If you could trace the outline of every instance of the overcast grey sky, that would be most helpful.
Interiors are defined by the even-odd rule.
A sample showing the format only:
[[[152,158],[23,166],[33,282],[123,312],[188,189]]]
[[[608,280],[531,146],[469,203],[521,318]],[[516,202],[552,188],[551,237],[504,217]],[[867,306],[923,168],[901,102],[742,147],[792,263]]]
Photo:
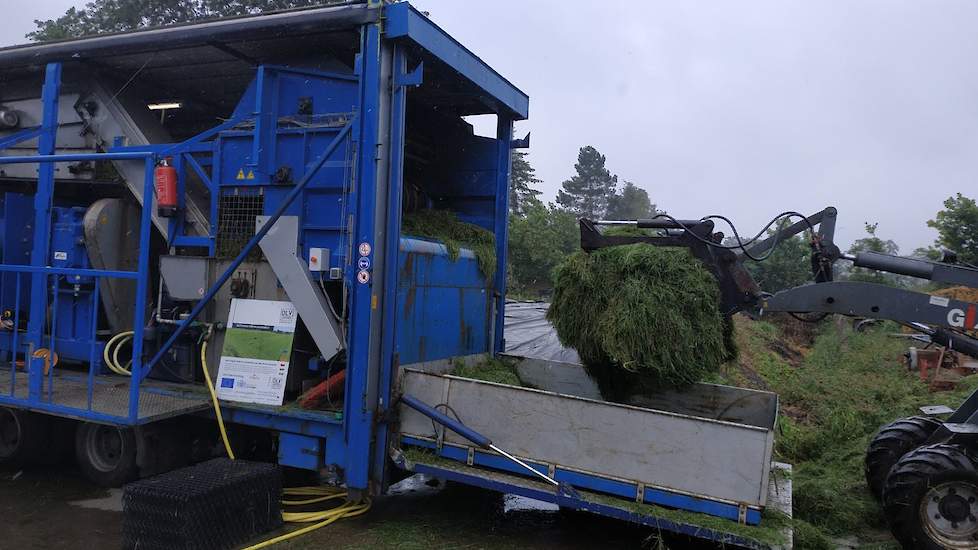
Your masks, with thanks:
[[[415,5],[531,96],[531,118],[518,126],[518,133],[533,132],[530,160],[537,170],[546,199],[552,199],[562,181],[571,176],[579,146],[593,145],[606,155],[612,172],[647,189],[655,202],[677,216],[694,217],[720,212],[734,219],[743,233],[753,233],[774,214],[789,209],[811,212],[830,204],[840,208],[839,241],[844,245],[861,236],[864,221],[879,221],[881,235],[896,240],[904,252],[931,243],[936,234],[924,225],[939,210],[944,199],[959,191],[974,198],[978,159],[978,1],[917,1],[785,0],[729,2],[513,0],[472,1],[416,0]],[[49,18],[80,2],[69,0],[5,0],[6,12],[0,32],[0,44],[21,43],[34,18]]]

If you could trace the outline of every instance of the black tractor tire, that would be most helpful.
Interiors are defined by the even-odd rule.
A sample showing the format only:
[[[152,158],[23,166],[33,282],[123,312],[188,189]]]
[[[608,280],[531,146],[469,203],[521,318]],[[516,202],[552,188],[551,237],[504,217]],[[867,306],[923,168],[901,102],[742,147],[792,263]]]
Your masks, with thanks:
[[[75,441],[75,452],[78,465],[84,476],[97,485],[108,487],[118,487],[137,478],[139,471],[137,463],[137,440],[133,429],[89,423],[82,423],[77,426]]]
[[[49,416],[12,408],[0,407],[0,466],[18,466],[32,463],[43,457],[45,451],[48,447],[51,430],[51,420]]]
[[[978,468],[975,457],[961,445],[937,444],[918,448],[902,457],[892,469],[884,485],[883,509],[893,535],[906,549],[923,550],[942,550],[948,548],[978,548]]]
[[[894,464],[907,453],[923,445],[936,430],[941,426],[941,422],[932,418],[916,416],[897,420],[884,426],[878,431],[871,441],[867,449],[864,468],[867,485],[875,498],[881,499],[886,478]]]

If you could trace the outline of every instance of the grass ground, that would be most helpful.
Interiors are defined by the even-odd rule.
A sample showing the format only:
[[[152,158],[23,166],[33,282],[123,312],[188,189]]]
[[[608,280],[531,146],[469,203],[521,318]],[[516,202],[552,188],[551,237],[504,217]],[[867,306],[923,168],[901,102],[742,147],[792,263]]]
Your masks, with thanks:
[[[891,336],[897,331],[896,325],[885,325],[862,332],[853,332],[847,320],[827,320],[815,327],[802,327],[796,321],[773,323],[737,319],[737,338],[741,358],[725,367],[719,381],[778,392],[781,403],[780,431],[776,441],[777,459],[794,464],[794,515],[798,519],[796,548],[835,548],[829,538],[848,538],[867,548],[898,548],[888,533],[878,505],[867,489],[863,475],[863,458],[868,441],[879,427],[900,417],[914,415],[920,405],[941,404],[956,407],[978,384],[978,379],[966,380],[953,392],[930,393],[916,375],[903,368],[902,354],[908,349],[908,340]]]

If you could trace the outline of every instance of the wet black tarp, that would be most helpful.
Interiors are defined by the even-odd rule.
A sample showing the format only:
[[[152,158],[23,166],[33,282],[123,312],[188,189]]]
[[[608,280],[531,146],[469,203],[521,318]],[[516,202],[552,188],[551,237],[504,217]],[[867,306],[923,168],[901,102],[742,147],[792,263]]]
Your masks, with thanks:
[[[565,347],[560,343],[554,328],[545,317],[549,304],[544,302],[507,302],[505,311],[504,334],[506,345],[506,353],[523,357],[529,357],[569,363],[581,363],[575,350]]]

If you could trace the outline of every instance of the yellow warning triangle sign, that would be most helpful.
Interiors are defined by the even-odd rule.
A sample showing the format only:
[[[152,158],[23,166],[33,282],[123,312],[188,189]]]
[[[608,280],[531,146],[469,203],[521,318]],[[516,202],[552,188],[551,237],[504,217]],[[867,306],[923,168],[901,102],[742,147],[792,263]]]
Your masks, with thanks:
[[[251,170],[249,170],[247,177],[248,180],[254,180],[255,178],[254,172]]]
[[[239,169],[239,171],[237,175],[237,180],[243,180],[245,179],[245,175],[243,169]]]

